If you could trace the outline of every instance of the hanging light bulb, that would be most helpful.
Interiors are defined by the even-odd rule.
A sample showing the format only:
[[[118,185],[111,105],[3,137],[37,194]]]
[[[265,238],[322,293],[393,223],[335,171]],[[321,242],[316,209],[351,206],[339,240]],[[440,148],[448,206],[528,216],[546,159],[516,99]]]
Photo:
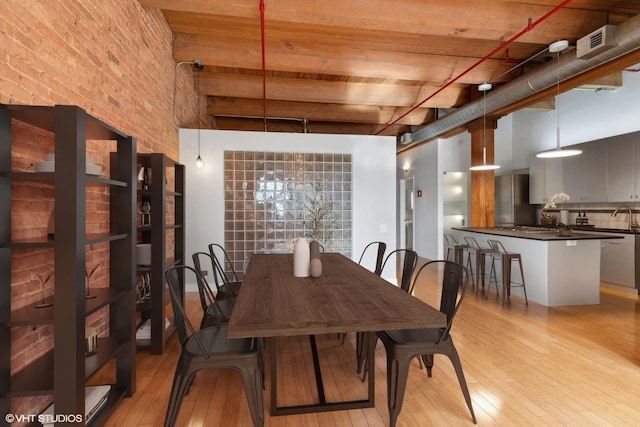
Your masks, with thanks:
[[[197,59],[194,63],[194,67],[197,72],[197,81],[196,79],[197,84],[196,88],[197,104],[197,122],[198,126],[197,131],[197,141],[198,155],[196,161],[196,165],[199,169],[204,167],[204,161],[201,156],[200,151],[200,128],[199,124],[200,112],[200,92],[199,88],[200,84],[200,73],[204,68],[202,62]]]
[[[487,164],[487,160],[486,135],[486,92],[492,88],[491,83],[486,82],[479,85],[478,90],[483,92],[483,164],[473,166],[468,169],[475,171],[479,171],[494,170],[500,168],[500,165],[491,164]]]
[[[557,90],[555,101],[555,105],[557,114],[556,145],[555,150],[546,151],[536,154],[536,157],[541,158],[554,158],[567,157],[581,154],[583,150],[575,149],[562,149],[560,143],[560,109],[559,98],[560,92],[559,88],[560,76],[560,52],[564,50],[568,47],[568,40],[559,40],[549,45],[549,52],[553,53],[557,53],[557,80],[556,84]]]

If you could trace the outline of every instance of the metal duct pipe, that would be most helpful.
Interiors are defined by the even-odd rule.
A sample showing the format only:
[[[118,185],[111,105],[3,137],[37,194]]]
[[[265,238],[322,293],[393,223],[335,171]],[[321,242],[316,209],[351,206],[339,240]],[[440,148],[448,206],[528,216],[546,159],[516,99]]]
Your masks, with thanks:
[[[516,102],[557,84],[558,73],[555,67],[559,67],[560,82],[574,77],[640,48],[640,14],[617,26],[615,34],[615,46],[589,59],[576,59],[576,50],[561,55],[559,64],[553,61],[517,78],[487,94],[486,99],[486,114]],[[434,138],[450,130],[454,129],[481,117],[484,113],[483,100],[479,99],[467,104],[453,112],[411,133],[411,143],[399,147],[398,151],[402,151],[421,142]]]

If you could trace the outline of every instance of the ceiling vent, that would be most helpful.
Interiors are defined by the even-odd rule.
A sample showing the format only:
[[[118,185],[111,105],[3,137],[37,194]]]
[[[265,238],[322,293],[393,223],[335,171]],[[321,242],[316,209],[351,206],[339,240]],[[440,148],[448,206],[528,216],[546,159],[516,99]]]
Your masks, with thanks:
[[[616,25],[605,25],[599,29],[579,39],[577,42],[576,58],[584,59],[588,59],[601,53],[615,46],[616,46],[615,35]]]
[[[401,135],[400,140],[400,144],[402,145],[406,145],[410,143],[411,141],[411,133],[405,133]]]

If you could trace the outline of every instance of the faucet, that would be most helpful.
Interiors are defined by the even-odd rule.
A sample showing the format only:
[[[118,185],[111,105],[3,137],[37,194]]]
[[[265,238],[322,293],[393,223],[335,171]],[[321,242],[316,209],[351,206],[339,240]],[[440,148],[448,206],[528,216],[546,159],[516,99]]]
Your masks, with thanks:
[[[618,206],[611,215],[613,217],[617,216],[618,211],[624,211],[628,213],[628,230],[631,230],[639,227],[638,225],[633,218],[633,213],[630,207],[626,206]]]

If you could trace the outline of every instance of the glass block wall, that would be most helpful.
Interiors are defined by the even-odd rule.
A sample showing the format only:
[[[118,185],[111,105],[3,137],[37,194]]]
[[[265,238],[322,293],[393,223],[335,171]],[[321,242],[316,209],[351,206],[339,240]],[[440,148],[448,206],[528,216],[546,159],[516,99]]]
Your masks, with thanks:
[[[242,275],[252,253],[292,252],[292,240],[301,237],[318,240],[324,247],[326,251],[339,252],[351,258],[352,236],[352,163],[350,154],[256,152],[249,151],[224,151],[225,206],[224,245],[237,273]]]

